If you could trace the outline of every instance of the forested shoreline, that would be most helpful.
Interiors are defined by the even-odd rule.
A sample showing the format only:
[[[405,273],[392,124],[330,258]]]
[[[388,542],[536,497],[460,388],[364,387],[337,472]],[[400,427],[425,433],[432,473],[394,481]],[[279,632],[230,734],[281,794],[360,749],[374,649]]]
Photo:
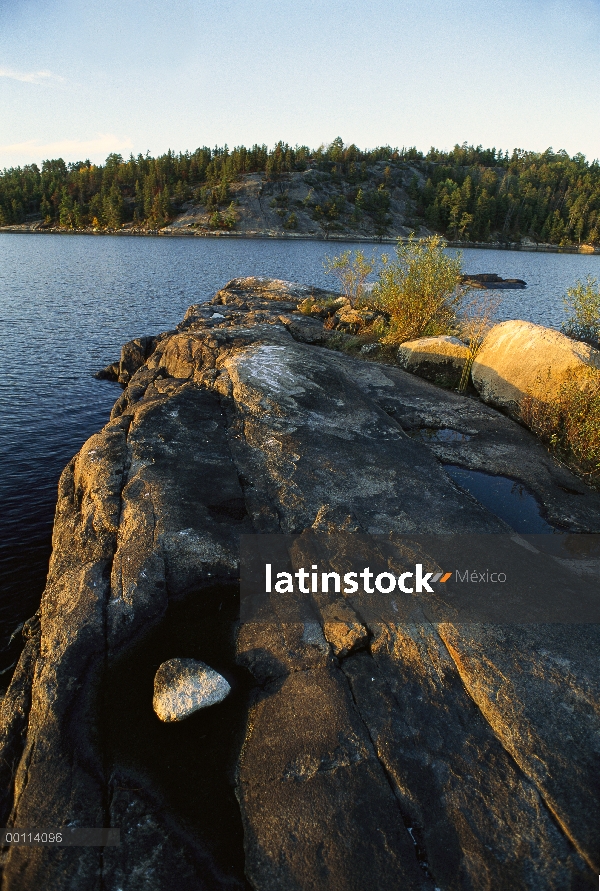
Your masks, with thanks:
[[[251,174],[260,174],[267,184],[277,184],[276,198],[270,201],[284,229],[294,231],[300,210],[325,234],[362,232],[367,222],[378,238],[393,234],[391,208],[394,198],[402,199],[404,225],[417,231],[422,227],[457,242],[512,243],[525,239],[558,246],[600,245],[600,164],[579,154],[570,157],[565,151],[536,153],[516,149],[511,153],[463,144],[446,153],[432,148],[426,155],[414,148],[394,149],[386,145],[366,152],[339,139],[316,150],[280,142],[271,150],[265,145],[205,148],[177,154],[171,151],[158,157],[109,155],[104,165],[93,165],[89,160],[67,164],[61,159],[4,170],[0,175],[0,226],[36,224],[38,228],[118,230],[124,227],[145,231],[159,231],[192,205],[202,207],[206,215],[204,229],[236,231],[236,184]],[[286,183],[301,175],[310,188],[296,209],[287,200]]]

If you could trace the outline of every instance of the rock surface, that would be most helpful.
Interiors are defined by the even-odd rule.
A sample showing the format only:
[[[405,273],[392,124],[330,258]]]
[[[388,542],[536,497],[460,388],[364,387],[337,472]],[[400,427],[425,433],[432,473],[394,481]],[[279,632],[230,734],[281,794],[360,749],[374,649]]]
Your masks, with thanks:
[[[276,179],[263,172],[244,173],[229,183],[229,189],[234,202],[235,229],[231,232],[223,227],[215,233],[212,213],[205,205],[188,202],[178,217],[160,231],[164,235],[195,235],[210,234],[297,238],[316,237],[345,240],[350,236],[354,240],[368,239],[381,241],[382,237],[392,244],[398,236],[407,237],[411,231],[414,201],[409,195],[408,184],[413,174],[420,176],[409,163],[403,176],[388,184],[390,201],[383,234],[380,222],[368,208],[357,218],[354,205],[355,183],[339,178],[339,172],[332,178],[322,171],[310,170],[278,173]],[[363,182],[363,189],[377,189],[385,175],[386,161],[380,160],[370,167],[367,175],[369,186]],[[315,210],[329,201],[336,201],[337,212],[335,222]],[[420,226],[418,236],[427,236],[429,231]]]
[[[522,289],[526,288],[527,284],[523,279],[504,279],[496,274],[464,274],[462,278],[463,283],[475,289]]]
[[[65,470],[60,481],[49,578],[37,619],[27,624],[27,642],[3,705],[0,733],[4,826],[121,826],[122,844],[117,848],[11,848],[2,855],[2,891],[89,889],[93,891],[174,891],[178,889],[388,889],[540,891],[595,888],[600,864],[599,789],[600,683],[598,626],[516,626],[365,622],[347,603],[319,602],[320,622],[238,626],[235,655],[250,689],[248,700],[239,699],[239,732],[221,743],[231,751],[232,775],[244,830],[245,877],[211,847],[208,830],[194,829],[166,786],[109,753],[102,743],[104,680],[151,630],[160,631],[175,605],[194,604],[193,616],[237,579],[240,533],[365,532],[506,532],[507,525],[452,482],[444,463],[507,476],[531,490],[548,520],[576,532],[600,532],[600,497],[555,461],[525,429],[487,405],[439,388],[402,370],[329,350],[323,320],[298,313],[298,303],[318,290],[267,279],[235,279],[208,303],[192,306],[177,331],[163,338],[129,381],[104,429],[89,440]],[[206,733],[202,722],[234,702],[234,691],[218,709],[202,709],[186,721],[159,725],[165,746],[185,731],[194,752]],[[425,443],[408,435],[421,428],[458,430],[471,439]],[[151,717],[151,680],[161,661],[158,657],[134,707]],[[189,783],[206,783],[201,760]]]
[[[550,402],[557,394],[562,384],[591,368],[600,369],[600,353],[587,344],[575,341],[557,331],[527,322],[514,320],[495,325],[486,336],[472,367],[472,380],[482,399],[489,404],[502,409],[514,417],[519,418],[523,398],[528,394],[543,402]]]
[[[158,337],[144,336],[132,340],[123,345],[119,362],[111,363],[95,375],[98,379],[113,380],[126,385],[137,370],[143,366],[156,347],[157,343],[164,334]]]
[[[448,386],[457,385],[460,379],[468,354],[468,347],[456,337],[448,336],[424,337],[403,343],[398,349],[397,357],[398,365],[405,370],[440,384]]]
[[[196,660],[175,658],[161,664],[155,675],[154,685],[153,708],[158,717],[164,722],[180,721],[202,708],[208,707],[223,701],[232,689],[225,678],[209,666]]]

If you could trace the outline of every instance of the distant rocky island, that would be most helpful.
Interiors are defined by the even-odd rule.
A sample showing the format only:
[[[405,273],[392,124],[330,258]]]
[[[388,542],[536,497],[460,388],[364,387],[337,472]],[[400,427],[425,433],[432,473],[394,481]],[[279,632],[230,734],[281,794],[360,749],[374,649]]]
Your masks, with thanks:
[[[563,534],[600,532],[600,495],[551,456],[518,419],[525,383],[551,355],[562,377],[581,365],[597,363],[597,352],[542,327],[512,320],[493,327],[473,367],[474,392],[466,396],[432,382],[441,373],[459,373],[467,349],[453,338],[428,338],[405,345],[401,364],[385,362],[371,344],[352,355],[352,306],[341,296],[296,283],[250,278],[232,280],[209,301],[191,306],[177,329],[132,341],[103,375],[123,384],[109,421],[67,465],[60,480],[49,575],[39,612],[24,626],[25,648],[0,708],[1,825],[9,827],[107,826],[120,828],[120,845],[101,847],[5,847],[1,859],[2,890],[202,891],[206,889],[430,891],[596,889],[600,863],[598,624],[465,623],[400,617],[396,622],[371,623],[340,596],[321,603],[319,622],[239,623],[239,536],[246,534],[505,534],[530,547],[508,524],[452,480],[448,466],[510,479],[533,495],[546,522]],[[194,677],[182,705],[174,685]],[[570,561],[547,557],[557,572],[570,572]],[[597,579],[597,554],[580,571]]]
[[[570,158],[564,153],[505,152],[464,145],[447,152],[431,149],[426,155],[415,149],[381,147],[364,151],[339,139],[316,150],[279,143],[271,151],[264,145],[206,148],[177,155],[173,151],[157,158],[110,155],[103,166],[86,161],[67,165],[61,158],[0,173],[0,227],[1,231],[137,235],[299,238],[365,241],[394,241],[413,232],[421,238],[437,232],[454,245],[593,253],[600,251],[600,216],[598,208],[598,168],[580,155]]]

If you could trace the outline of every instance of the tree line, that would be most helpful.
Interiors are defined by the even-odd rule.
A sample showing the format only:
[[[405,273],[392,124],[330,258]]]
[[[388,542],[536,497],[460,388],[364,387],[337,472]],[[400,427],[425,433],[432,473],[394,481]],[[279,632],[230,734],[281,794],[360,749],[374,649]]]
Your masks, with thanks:
[[[315,150],[280,142],[271,149],[264,145],[207,148],[177,154],[171,151],[158,157],[111,154],[102,166],[86,161],[67,164],[60,158],[0,172],[0,225],[42,221],[43,225],[68,229],[95,228],[117,229],[127,223],[152,231],[167,224],[189,200],[206,207],[214,228],[233,227],[235,219],[230,202],[230,185],[248,173],[263,173],[267,180],[284,180],[294,173],[311,170],[329,187],[329,197],[311,208],[314,219],[338,219],[344,206],[347,226],[358,225],[365,210],[377,221],[378,234],[386,234],[393,220],[389,213],[392,191],[402,186],[410,199],[411,225],[423,225],[456,241],[515,241],[527,236],[537,241],[563,245],[600,243],[600,166],[598,161],[588,162],[581,153],[571,157],[564,151],[529,152],[519,149],[509,152],[464,144],[446,152],[432,148],[426,155],[414,148],[380,147],[366,151],[337,139]]]

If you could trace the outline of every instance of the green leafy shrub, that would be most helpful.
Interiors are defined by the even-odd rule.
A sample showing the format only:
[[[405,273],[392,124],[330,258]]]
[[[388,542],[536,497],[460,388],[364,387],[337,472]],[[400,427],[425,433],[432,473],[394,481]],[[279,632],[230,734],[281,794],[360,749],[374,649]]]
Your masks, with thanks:
[[[574,286],[568,289],[566,295],[563,299],[567,315],[567,319],[563,327],[564,333],[575,339],[586,342],[597,348],[600,347],[600,292],[596,278],[588,275],[586,281],[577,280]]]
[[[382,342],[397,345],[415,338],[455,333],[457,326],[457,315],[462,300],[467,290],[461,283],[462,257],[459,253],[453,258],[445,252],[443,239],[436,235],[419,241],[411,235],[407,242],[399,242],[396,248],[396,257],[391,261],[384,255],[384,264],[372,292],[371,301],[374,306],[389,315],[390,321],[386,331],[382,336]]]
[[[217,210],[212,213],[209,219],[209,228],[217,230],[230,230],[234,229],[237,221],[235,209],[233,201],[232,201],[224,214]]]
[[[339,281],[342,293],[350,302],[353,307],[365,299],[365,285],[369,276],[373,272],[376,262],[374,258],[367,259],[361,250],[354,251],[347,250],[340,255],[332,258],[328,256],[324,258],[324,268],[325,274],[334,276]]]

